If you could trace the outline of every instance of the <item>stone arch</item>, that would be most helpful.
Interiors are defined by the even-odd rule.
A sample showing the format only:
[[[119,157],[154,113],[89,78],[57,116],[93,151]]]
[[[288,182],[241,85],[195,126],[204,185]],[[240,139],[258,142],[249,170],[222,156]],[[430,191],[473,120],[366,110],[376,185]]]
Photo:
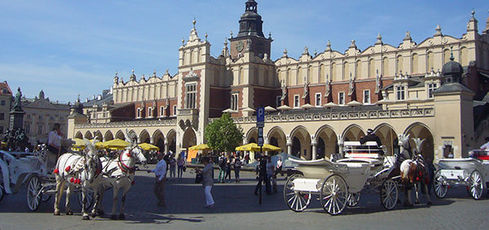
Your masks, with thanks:
[[[115,138],[118,139],[125,140],[125,135],[123,131],[119,130],[116,132]]]
[[[84,136],[85,139],[89,139],[89,140],[93,139],[93,136],[91,132],[90,131],[86,131],[85,135]]]
[[[131,130],[127,132],[131,135],[129,136],[133,136],[137,137],[138,140],[136,141],[139,142],[139,137],[134,130],[131,129]]]
[[[114,138],[114,137],[111,131],[109,129],[104,135],[104,141],[106,141],[113,140]]]
[[[316,132],[314,136],[315,136],[316,140],[316,159],[327,158],[329,159],[331,156],[331,154],[337,153],[339,150],[337,135],[335,131],[332,126],[326,125],[322,125]]]
[[[99,142],[103,141],[103,136],[101,132],[101,131],[98,130],[94,132],[94,138],[98,140]]]
[[[281,148],[282,151],[286,151],[287,150],[287,146],[286,145],[287,139],[285,133],[280,126],[276,126],[269,130],[268,134],[267,132],[268,143],[270,144]]]
[[[245,136],[245,139],[247,143],[257,143],[258,137],[258,129],[256,127],[252,127],[254,128],[249,129]]]
[[[173,129],[172,129],[167,133],[166,138],[167,136],[166,140],[168,144],[168,151],[172,151],[174,154],[176,151],[176,131]]]
[[[387,150],[386,155],[391,155],[395,154],[399,152],[398,138],[398,135],[394,129],[390,124],[385,123],[381,123],[374,129],[374,133],[379,137],[382,143],[386,148]]]
[[[290,137],[292,140],[292,152],[291,154],[297,157],[301,157],[301,158],[309,160],[312,159],[312,153],[311,138],[310,134],[306,128],[301,125],[296,127],[291,131]]]
[[[182,138],[182,148],[188,148],[192,146],[196,145],[197,141],[196,135],[194,130],[190,127],[185,130],[185,131]]]
[[[364,131],[360,126],[356,124],[353,124],[349,126],[343,131],[342,136],[344,141],[358,141],[363,136],[365,136],[365,132]]]
[[[430,161],[430,160],[434,160],[434,140],[432,132],[427,125],[424,124],[420,122],[415,122],[408,126],[404,132],[404,134],[409,134],[410,136],[410,144],[412,149],[414,150],[415,146],[414,142],[413,142],[412,138],[418,138],[425,139],[425,140],[422,145],[421,150],[424,159]]]
[[[83,138],[83,134],[79,131],[75,134],[74,138],[84,139]]]
[[[161,152],[164,152],[165,146],[165,138],[162,132],[158,129],[152,134],[153,143],[151,143],[158,147],[159,147]]]
[[[150,143],[151,141],[150,135],[149,134],[147,130],[145,129],[141,131],[139,135],[139,142],[142,143]]]

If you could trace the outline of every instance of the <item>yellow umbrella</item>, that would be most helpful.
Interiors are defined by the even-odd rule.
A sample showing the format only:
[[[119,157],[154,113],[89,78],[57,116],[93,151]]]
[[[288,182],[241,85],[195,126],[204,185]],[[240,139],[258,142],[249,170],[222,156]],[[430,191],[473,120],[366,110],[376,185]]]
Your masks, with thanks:
[[[99,145],[104,148],[115,149],[125,149],[130,143],[120,139],[116,139],[108,141],[104,142],[101,142]],[[96,147],[97,145],[99,143],[96,143]]]
[[[260,146],[255,143],[250,143],[245,145],[236,147],[236,149],[234,150],[241,151],[261,151],[259,150],[266,151],[280,151],[281,149],[281,148],[268,144],[264,144],[260,150]]]
[[[154,150],[159,151],[160,148],[154,145],[147,143],[143,143],[139,144],[139,146],[140,147],[144,150],[151,151],[149,150]]]
[[[189,148],[189,150],[210,150],[211,148],[206,144],[198,144],[200,145],[196,145]]]

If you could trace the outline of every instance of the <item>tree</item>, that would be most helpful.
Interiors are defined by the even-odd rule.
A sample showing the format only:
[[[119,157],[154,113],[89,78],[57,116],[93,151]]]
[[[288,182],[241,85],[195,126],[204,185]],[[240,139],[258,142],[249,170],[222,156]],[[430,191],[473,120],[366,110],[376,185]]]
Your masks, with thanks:
[[[242,128],[237,126],[236,125],[228,113],[224,113],[219,119],[215,120],[206,127],[205,130],[204,135],[208,143],[209,147],[215,150],[229,152],[234,151],[236,147],[240,145],[242,141],[243,133]]]

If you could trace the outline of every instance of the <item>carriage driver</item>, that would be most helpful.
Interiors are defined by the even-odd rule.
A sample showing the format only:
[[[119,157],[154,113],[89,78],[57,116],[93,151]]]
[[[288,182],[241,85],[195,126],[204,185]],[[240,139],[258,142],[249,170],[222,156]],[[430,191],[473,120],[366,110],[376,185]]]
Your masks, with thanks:
[[[61,144],[62,138],[61,128],[59,123],[55,123],[52,130],[49,132],[48,137],[48,142],[47,149],[48,147],[47,161],[47,165],[48,169],[50,169],[54,168],[57,161],[57,159],[60,155],[62,153],[67,152],[62,148]]]
[[[376,142],[378,147],[381,147],[382,145],[380,138],[376,135],[375,134],[372,129],[368,129],[367,131],[367,135],[363,137],[360,139],[360,143],[363,145],[364,144],[368,141],[374,141]],[[383,155],[384,153],[381,149],[379,152],[380,155]]]

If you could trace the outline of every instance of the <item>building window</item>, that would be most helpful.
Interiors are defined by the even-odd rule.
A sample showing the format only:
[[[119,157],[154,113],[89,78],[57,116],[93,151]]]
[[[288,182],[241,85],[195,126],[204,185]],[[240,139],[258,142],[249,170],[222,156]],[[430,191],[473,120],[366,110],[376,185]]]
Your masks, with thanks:
[[[138,108],[137,111],[137,118],[141,118],[141,108]]]
[[[43,135],[44,134],[43,129],[43,125],[39,124],[38,127],[38,135]]]
[[[282,106],[281,105],[281,96],[276,96],[276,107]]]
[[[294,108],[299,108],[300,106],[300,96],[298,95],[294,95]]]
[[[150,107],[148,109],[148,117],[152,117],[153,115],[153,109],[154,108]]]
[[[28,123],[26,122],[24,126],[24,127],[26,134],[30,134],[30,123]]]
[[[231,97],[231,102],[230,109],[234,111],[237,111],[238,109],[238,94],[236,93],[234,94],[232,94]]]
[[[176,116],[177,114],[177,107],[175,104],[173,107],[173,115]]]
[[[160,116],[163,117],[164,115],[164,106],[160,106]]]
[[[405,86],[397,86],[395,87],[396,93],[396,100],[405,100]]]
[[[196,104],[197,85],[194,83],[190,84],[187,84],[186,87],[186,92],[185,105],[187,109],[194,109]]]
[[[321,98],[321,93],[316,93],[315,96],[315,106],[317,107],[321,107],[322,103],[321,99],[322,97]]]
[[[3,126],[0,126],[0,133],[3,133],[4,132],[3,128],[4,130]]]
[[[5,100],[1,100],[1,104],[3,107],[6,103]]]
[[[5,118],[5,114],[4,113],[0,113],[0,120],[4,120]]]
[[[340,105],[344,105],[345,103],[345,92],[339,92],[338,95],[338,104]]]
[[[369,104],[371,103],[370,94],[370,90],[366,89],[368,90],[364,90],[363,93],[363,104]]]
[[[437,88],[437,83],[429,83],[428,86],[428,98],[432,98],[434,97],[433,95],[434,89],[435,91],[438,87]]]

